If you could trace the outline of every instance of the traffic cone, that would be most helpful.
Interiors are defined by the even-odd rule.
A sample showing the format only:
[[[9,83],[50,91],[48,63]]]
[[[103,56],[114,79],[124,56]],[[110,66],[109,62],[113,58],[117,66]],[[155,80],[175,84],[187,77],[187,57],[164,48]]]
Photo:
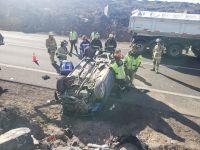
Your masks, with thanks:
[[[34,52],[32,56],[32,61],[34,62],[38,62],[38,60]]]

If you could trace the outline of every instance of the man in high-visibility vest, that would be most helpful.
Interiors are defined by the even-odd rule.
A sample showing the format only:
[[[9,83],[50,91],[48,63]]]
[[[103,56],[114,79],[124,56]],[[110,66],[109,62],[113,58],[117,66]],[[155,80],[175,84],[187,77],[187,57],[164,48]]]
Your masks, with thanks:
[[[117,86],[116,87],[117,96],[121,97],[121,92],[125,90],[126,88],[126,77],[124,63],[122,59],[122,56],[121,51],[122,50],[118,49],[114,52],[114,56],[115,60],[111,65],[110,67],[113,71],[115,76],[115,82]]]
[[[161,44],[161,39],[156,39],[156,43],[157,43],[154,48],[153,51],[153,67],[152,71],[156,71],[156,72],[158,75],[159,65],[161,61],[162,55],[166,53],[166,48],[162,45]]]
[[[117,46],[117,43],[115,39],[113,34],[111,34],[113,33],[109,34],[109,36],[105,43],[105,49],[110,52],[114,52]]]
[[[46,41],[46,47],[50,56],[51,63],[54,64],[57,62],[54,60],[55,54],[56,49],[57,51],[57,44],[55,39],[54,36],[53,32],[49,32],[49,37]]]
[[[143,57],[139,54],[137,45],[133,43],[131,44],[132,50],[128,52],[129,53],[125,55],[124,59],[125,63],[125,68],[128,81],[129,79],[129,84],[132,85],[133,80],[137,71],[139,66],[140,66],[142,58]]]
[[[76,31],[72,29],[70,32],[69,37],[70,44],[71,44],[70,52],[71,54],[74,46],[75,49],[77,54],[78,54],[77,45],[76,45],[78,41],[78,35]]]

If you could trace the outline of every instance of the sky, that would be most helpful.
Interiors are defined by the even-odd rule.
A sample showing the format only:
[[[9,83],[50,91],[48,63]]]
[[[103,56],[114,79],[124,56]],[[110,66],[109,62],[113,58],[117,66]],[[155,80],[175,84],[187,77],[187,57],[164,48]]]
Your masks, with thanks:
[[[151,1],[162,1],[175,2],[182,2],[195,3],[199,3],[200,5],[200,0],[148,0]]]

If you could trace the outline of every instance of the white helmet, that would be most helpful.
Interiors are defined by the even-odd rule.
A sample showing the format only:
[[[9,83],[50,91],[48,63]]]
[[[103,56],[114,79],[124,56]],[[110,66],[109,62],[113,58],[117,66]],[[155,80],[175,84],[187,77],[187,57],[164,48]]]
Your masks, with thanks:
[[[115,36],[112,34],[113,33],[109,34],[109,38],[113,38]]]
[[[161,41],[160,37],[159,39],[158,37],[156,40],[156,43],[160,43]]]
[[[54,36],[53,32],[49,32],[49,36]]]

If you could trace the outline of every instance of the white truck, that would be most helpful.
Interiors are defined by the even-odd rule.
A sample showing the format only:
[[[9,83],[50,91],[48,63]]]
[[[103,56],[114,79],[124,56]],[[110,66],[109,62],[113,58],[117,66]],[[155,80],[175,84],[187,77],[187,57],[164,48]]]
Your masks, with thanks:
[[[144,51],[151,50],[155,43],[156,38],[160,38],[167,49],[167,54],[174,57],[180,56],[182,53],[183,49],[187,50],[190,48],[197,57],[200,58],[200,14],[175,13],[161,12],[144,11],[134,10],[131,16],[130,15],[129,27],[129,31],[133,33],[133,38],[135,41],[140,47],[140,51]]]

